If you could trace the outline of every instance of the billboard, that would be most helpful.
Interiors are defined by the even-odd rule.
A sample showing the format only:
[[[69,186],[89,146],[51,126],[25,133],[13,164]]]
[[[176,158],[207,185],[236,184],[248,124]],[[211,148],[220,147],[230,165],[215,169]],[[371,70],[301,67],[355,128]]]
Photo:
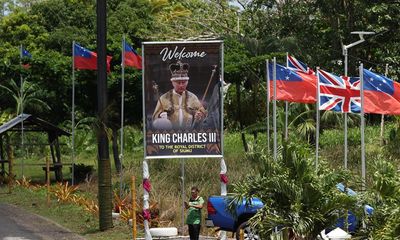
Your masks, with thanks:
[[[222,139],[223,129],[222,108],[223,98],[220,85],[223,77],[223,68],[222,64],[223,56],[223,41],[205,41],[203,42],[145,42],[142,47],[143,65],[143,99],[144,133],[145,139],[144,150],[146,159],[155,158],[181,158],[204,157],[222,157]]]

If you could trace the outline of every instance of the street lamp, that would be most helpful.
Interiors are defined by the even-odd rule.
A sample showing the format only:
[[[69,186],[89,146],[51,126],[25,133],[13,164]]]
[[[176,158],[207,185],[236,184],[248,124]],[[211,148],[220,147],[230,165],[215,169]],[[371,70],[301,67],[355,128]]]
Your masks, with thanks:
[[[345,77],[347,77],[348,67],[348,49],[361,43],[365,41],[364,36],[365,35],[371,35],[375,34],[375,32],[357,31],[353,31],[355,32],[351,32],[351,34],[358,34],[360,38],[359,40],[348,45],[344,45],[342,46],[343,50],[344,60],[344,65]],[[347,113],[345,113],[345,122],[344,126],[345,130],[345,142],[344,157],[344,161],[345,169],[347,169]]]
[[[370,35],[375,34],[375,32],[357,31],[353,31],[355,32],[351,32],[351,34],[358,34],[360,38],[361,39],[357,41],[348,45],[343,45],[343,54],[345,58],[344,60],[345,62],[345,76],[347,76],[348,62],[348,49],[365,41],[364,36],[365,35]]]

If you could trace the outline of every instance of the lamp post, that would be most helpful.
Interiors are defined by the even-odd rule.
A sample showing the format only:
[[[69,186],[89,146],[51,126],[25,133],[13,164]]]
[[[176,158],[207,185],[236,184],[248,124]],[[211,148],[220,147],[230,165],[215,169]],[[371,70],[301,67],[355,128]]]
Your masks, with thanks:
[[[355,32],[351,32],[351,34],[358,34],[360,38],[359,40],[348,45],[343,45],[342,47],[344,58],[344,65],[345,77],[347,77],[348,73],[347,74],[348,68],[348,49],[361,43],[365,41],[364,36],[365,35],[370,35],[375,34],[374,32],[358,31],[353,31]],[[346,170],[347,168],[347,151],[348,153],[347,146],[347,113],[343,113],[345,114],[344,125],[345,134],[344,139],[345,143],[344,150],[344,164]]]

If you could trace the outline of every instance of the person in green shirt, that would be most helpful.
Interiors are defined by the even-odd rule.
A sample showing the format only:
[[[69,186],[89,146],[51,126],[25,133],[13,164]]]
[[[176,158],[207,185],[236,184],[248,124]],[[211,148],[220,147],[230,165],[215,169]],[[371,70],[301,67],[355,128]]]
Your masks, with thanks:
[[[185,206],[188,211],[187,220],[186,218],[186,223],[188,226],[189,230],[190,240],[198,240],[199,238],[200,229],[201,223],[201,210],[203,207],[204,202],[203,198],[198,195],[199,193],[199,189],[195,186],[194,185],[191,189],[191,197],[189,201],[190,202],[185,202]]]

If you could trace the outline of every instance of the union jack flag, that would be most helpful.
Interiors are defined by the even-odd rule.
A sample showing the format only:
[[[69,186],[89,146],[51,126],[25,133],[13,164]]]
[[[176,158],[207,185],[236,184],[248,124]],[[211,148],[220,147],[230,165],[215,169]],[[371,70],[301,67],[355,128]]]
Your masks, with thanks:
[[[361,108],[360,89],[360,79],[357,77],[351,77],[337,76],[331,73],[322,70],[318,70],[317,74],[319,85],[319,110],[329,110],[339,112],[343,112],[360,113]]]
[[[310,68],[304,63],[300,61],[294,57],[288,54],[287,55],[287,67],[291,69],[303,72],[309,74],[314,74],[314,71]]]

